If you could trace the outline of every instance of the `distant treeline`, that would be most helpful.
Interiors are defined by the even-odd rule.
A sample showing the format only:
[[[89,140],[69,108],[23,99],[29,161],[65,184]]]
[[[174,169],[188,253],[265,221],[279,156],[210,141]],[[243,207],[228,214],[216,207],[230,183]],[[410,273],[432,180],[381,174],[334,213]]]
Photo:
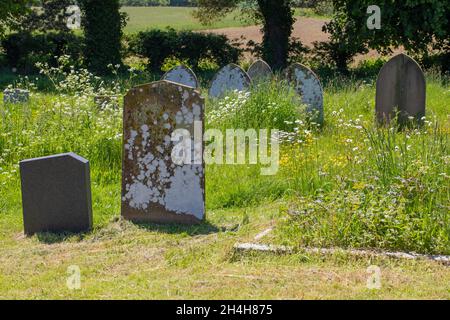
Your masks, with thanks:
[[[196,4],[197,0],[120,0],[121,5],[124,6],[185,6],[183,7],[190,6],[196,6]]]

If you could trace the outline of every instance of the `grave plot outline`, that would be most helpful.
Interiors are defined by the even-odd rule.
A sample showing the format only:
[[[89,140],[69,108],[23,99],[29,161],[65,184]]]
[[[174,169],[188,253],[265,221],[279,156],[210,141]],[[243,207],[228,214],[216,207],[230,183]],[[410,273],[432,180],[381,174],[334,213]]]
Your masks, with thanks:
[[[378,123],[388,125],[398,114],[398,121],[401,126],[411,121],[409,119],[410,116],[420,123],[426,112],[426,80],[420,65],[412,58],[402,53],[391,58],[381,69],[377,78],[376,89],[376,103],[375,101],[376,116]]]
[[[122,171],[121,216],[126,219],[138,223],[176,223],[189,225],[202,223],[205,218],[205,166],[202,151],[201,164],[193,164],[175,165],[171,156],[174,144],[171,140],[171,133],[177,129],[186,129],[194,136],[194,120],[201,121],[202,135],[204,130],[204,100],[198,91],[190,87],[164,80],[133,87],[125,96],[123,124]],[[180,182],[179,177],[183,177],[184,172],[187,179]],[[202,138],[201,146],[196,146],[204,150],[204,143]]]
[[[196,75],[192,69],[184,65],[179,65],[172,68],[172,69],[168,71],[162,76],[161,80],[164,80],[180,84],[197,89],[199,89],[200,85],[198,79]],[[184,73],[183,77],[188,76],[186,77],[190,77],[189,81],[182,82],[178,81],[179,79],[179,75],[177,77],[176,73],[178,72],[179,73],[184,72]]]
[[[210,98],[218,99],[219,98],[223,98],[227,92],[230,92],[235,90],[242,91],[249,90],[252,82],[248,74],[239,66],[233,63],[230,63],[224,67],[219,70],[214,76],[210,83],[209,89],[208,93]],[[232,78],[232,76],[238,76],[236,77],[241,78],[241,83],[238,83],[239,79]],[[227,83],[223,81],[232,81],[233,83],[227,86]],[[233,75],[232,72],[238,73]],[[228,71],[228,75],[224,74]]]

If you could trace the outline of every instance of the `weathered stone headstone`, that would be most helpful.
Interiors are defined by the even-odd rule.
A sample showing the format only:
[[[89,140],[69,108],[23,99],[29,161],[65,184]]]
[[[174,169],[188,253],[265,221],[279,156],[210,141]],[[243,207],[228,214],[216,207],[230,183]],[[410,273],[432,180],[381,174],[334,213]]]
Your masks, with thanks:
[[[323,90],[320,81],[314,72],[307,67],[298,63],[293,63],[285,72],[285,76],[289,83],[294,86],[295,90],[301,97],[302,103],[307,106],[307,112],[312,115],[312,119],[320,124],[323,123],[324,118],[323,101]]]
[[[395,116],[398,112],[398,120],[400,124],[408,122],[410,117],[419,120],[425,116],[426,88],[425,77],[419,65],[411,58],[404,54],[399,54],[387,62],[381,70],[378,76],[376,88],[376,111],[378,122],[388,124]]]
[[[28,102],[29,98],[29,92],[28,90],[20,89],[14,89],[8,88],[4,90],[3,95],[3,99],[4,103],[12,103],[14,104],[19,103],[23,103]]]
[[[122,189],[122,216],[127,219],[138,222],[175,223],[193,224],[201,222],[205,217],[204,198],[204,185],[203,138],[204,100],[197,91],[190,87],[167,81],[160,81],[132,88],[125,97],[124,118],[124,133]],[[180,145],[179,137],[174,138],[172,134],[179,129],[184,129],[189,136],[181,139],[195,155],[185,152],[192,158],[182,163],[174,160],[173,154],[178,155],[175,147]]]
[[[92,228],[92,210],[89,161],[73,153],[68,153],[26,160],[20,162],[20,164],[24,226],[25,234],[30,235],[41,232],[79,232],[88,230]]]
[[[265,61],[261,60],[256,60],[250,67],[247,72],[250,78],[253,82],[257,82],[262,81],[269,79],[273,76],[273,72],[271,68]]]
[[[248,89],[251,84],[251,80],[248,75],[244,70],[238,66],[234,64],[229,64],[221,69],[214,77],[211,83],[209,92],[209,96],[213,98],[219,98],[224,96],[227,92],[236,90],[239,91],[244,91]]]
[[[170,81],[194,88],[199,88],[199,85],[198,80],[194,72],[189,68],[185,66],[181,65],[175,67],[167,72],[162,78],[162,80],[165,80]]]

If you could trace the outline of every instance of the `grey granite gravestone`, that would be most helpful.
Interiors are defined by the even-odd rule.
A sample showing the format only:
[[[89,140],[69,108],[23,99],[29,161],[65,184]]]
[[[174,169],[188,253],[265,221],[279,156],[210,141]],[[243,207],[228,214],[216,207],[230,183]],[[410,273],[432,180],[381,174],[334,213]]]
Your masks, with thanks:
[[[271,68],[265,61],[261,60],[256,60],[250,67],[247,72],[250,78],[253,82],[257,82],[262,81],[269,79],[273,76],[273,72]]]
[[[247,73],[243,69],[238,66],[234,64],[230,64],[220,69],[214,77],[211,83],[209,92],[209,96],[213,98],[220,98],[224,96],[227,92],[232,91],[244,91],[248,89],[251,84],[251,80]]]
[[[29,92],[28,90],[20,89],[12,89],[8,88],[4,90],[3,95],[3,99],[4,103],[13,103],[11,104],[23,103],[28,102],[29,98]]]
[[[316,74],[309,68],[299,63],[295,63],[287,68],[284,74],[288,82],[293,85],[296,91],[301,97],[302,101],[307,107],[307,112],[313,115],[312,119],[320,124],[322,124],[324,120],[323,99],[323,90],[320,82]]]
[[[26,160],[20,162],[24,226],[25,234],[30,235],[42,232],[79,232],[86,231],[92,228],[92,210],[89,161],[73,153],[68,153]]]
[[[175,67],[167,72],[166,73],[162,78],[161,80],[165,80],[185,85],[194,88],[199,88],[199,85],[197,77],[193,71],[189,68],[185,66],[181,65]]]
[[[205,185],[203,152],[204,100],[197,91],[190,87],[164,80],[132,88],[125,97],[123,124],[122,208],[122,217],[137,222],[173,223],[196,224],[202,221],[205,215]],[[178,154],[176,147],[186,144],[185,153],[191,155],[191,159],[180,162],[175,161],[173,156]],[[183,136],[182,144],[173,136],[180,129],[190,136]]]
[[[425,116],[426,88],[425,77],[419,65],[411,58],[404,54],[399,54],[387,62],[381,70],[378,76],[376,87],[376,113],[379,123],[387,124],[398,114],[398,120],[401,125],[409,121],[409,116],[418,121]]]

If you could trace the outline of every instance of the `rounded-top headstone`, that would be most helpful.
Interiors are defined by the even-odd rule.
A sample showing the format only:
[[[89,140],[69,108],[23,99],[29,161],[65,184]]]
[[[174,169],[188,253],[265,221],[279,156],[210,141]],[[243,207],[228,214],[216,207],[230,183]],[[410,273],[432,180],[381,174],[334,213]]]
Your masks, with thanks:
[[[247,72],[252,81],[255,82],[266,80],[272,77],[273,76],[273,72],[271,68],[265,61],[261,60],[256,60],[250,67]]]
[[[204,198],[204,164],[202,155],[203,141],[204,100],[198,91],[190,87],[168,81],[159,81],[132,88],[126,95],[124,101],[123,137],[122,216],[127,219],[138,222],[175,223],[194,224],[201,222],[205,217]],[[179,154],[177,147],[181,145],[175,135],[180,131],[190,135],[182,138],[181,144],[186,146],[186,156],[191,155],[189,161],[179,163],[173,156]]]
[[[165,73],[161,80],[166,80],[184,85],[194,88],[199,88],[199,85],[197,77],[193,71],[188,67],[183,65],[178,65],[180,66],[177,66]]]
[[[211,83],[209,92],[209,96],[213,98],[221,98],[228,92],[237,90],[238,91],[244,91],[248,89],[251,84],[251,80],[247,73],[241,68],[237,65],[233,64],[229,64],[221,69],[214,77]]]
[[[323,104],[323,90],[320,81],[315,73],[307,67],[299,63],[295,63],[286,69],[285,76],[288,82],[293,85],[297,93],[301,95],[302,103],[307,106],[307,112],[313,114],[313,119],[319,123],[323,122],[324,115]]]
[[[410,117],[420,121],[421,118],[425,116],[426,90],[426,84],[424,75],[420,67],[416,61],[404,54],[399,54],[388,61],[382,68],[378,76],[376,87],[376,110],[377,118],[380,123],[388,123],[398,114],[398,120],[400,124],[408,122]]]

